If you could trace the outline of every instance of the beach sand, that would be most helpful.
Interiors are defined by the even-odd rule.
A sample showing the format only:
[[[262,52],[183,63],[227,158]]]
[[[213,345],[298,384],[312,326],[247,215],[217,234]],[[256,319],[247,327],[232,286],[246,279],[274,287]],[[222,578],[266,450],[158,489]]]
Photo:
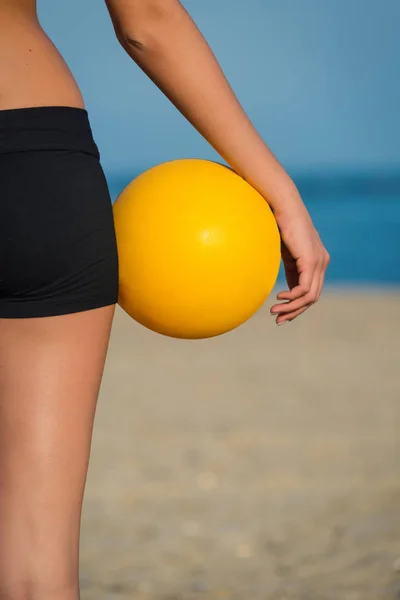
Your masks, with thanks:
[[[296,322],[276,328],[266,306],[255,317],[234,332],[212,340],[190,342],[168,339],[143,329],[118,309],[97,414],[82,526],[81,563],[82,600],[400,600],[400,291],[330,291],[316,307]]]

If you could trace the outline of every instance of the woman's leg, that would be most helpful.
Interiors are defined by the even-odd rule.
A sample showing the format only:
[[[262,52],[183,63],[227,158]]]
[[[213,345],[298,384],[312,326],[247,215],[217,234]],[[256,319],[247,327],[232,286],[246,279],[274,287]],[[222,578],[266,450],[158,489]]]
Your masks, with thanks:
[[[79,598],[78,557],[81,508],[88,463],[94,414],[108,344],[114,306],[63,316],[32,319],[0,319],[0,600],[75,600]]]

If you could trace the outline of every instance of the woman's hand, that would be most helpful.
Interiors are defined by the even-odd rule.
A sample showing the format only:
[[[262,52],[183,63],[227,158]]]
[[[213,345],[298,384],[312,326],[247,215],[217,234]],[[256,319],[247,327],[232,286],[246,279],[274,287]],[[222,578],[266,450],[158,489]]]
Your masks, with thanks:
[[[271,309],[271,314],[277,316],[276,323],[281,325],[294,319],[318,301],[321,293],[327,268],[330,260],[329,254],[324,247],[303,202],[300,198],[294,203],[282,204],[275,214],[282,238],[282,257],[289,290],[280,292],[277,297],[282,302],[274,305]]]

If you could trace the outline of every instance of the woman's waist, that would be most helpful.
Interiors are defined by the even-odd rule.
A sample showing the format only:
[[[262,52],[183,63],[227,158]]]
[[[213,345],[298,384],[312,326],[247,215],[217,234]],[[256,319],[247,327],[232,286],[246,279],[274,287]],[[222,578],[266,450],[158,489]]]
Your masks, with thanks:
[[[0,110],[34,106],[67,105],[83,108],[84,104],[79,88],[72,74],[62,56],[49,38],[36,19],[24,13],[2,9],[0,0]]]

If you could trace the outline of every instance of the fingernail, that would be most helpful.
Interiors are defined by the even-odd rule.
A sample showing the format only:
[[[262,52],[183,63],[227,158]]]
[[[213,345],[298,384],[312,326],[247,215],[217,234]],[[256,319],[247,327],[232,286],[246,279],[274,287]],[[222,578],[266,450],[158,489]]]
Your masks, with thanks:
[[[282,321],[277,323],[278,326],[281,326],[285,324],[291,322],[288,320],[284,320]]]

